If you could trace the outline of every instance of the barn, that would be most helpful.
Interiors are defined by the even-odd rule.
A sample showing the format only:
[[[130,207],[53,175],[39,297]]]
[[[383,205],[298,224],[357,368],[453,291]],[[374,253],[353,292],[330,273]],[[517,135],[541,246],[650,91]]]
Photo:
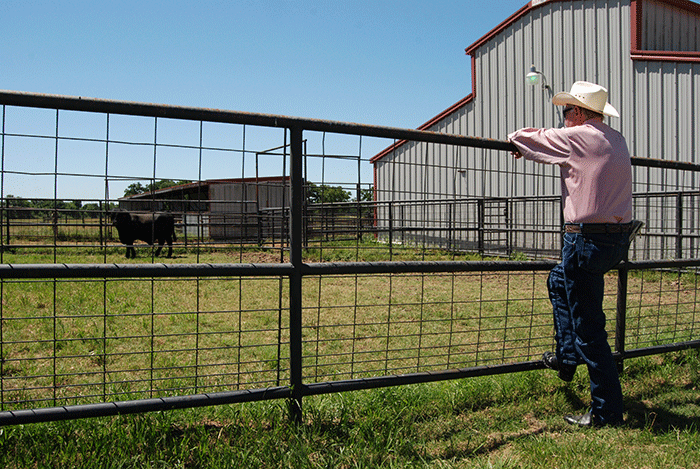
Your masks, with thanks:
[[[700,164],[700,137],[695,116],[700,114],[700,4],[685,0],[532,0],[466,49],[467,56],[471,58],[471,93],[419,128],[424,130],[504,140],[509,132],[524,127],[555,127],[563,125],[561,113],[550,101],[554,93],[569,90],[573,81],[584,80],[601,84],[609,89],[610,101],[620,112],[621,118],[606,118],[606,122],[626,136],[632,156]],[[517,251],[536,256],[556,255],[558,251],[560,215],[558,168],[515,161],[508,153],[489,150],[399,141],[372,157],[377,203],[377,223],[380,229],[391,223],[396,230],[392,242],[413,242],[504,254]],[[633,166],[635,217],[646,223],[644,234],[633,247],[634,258],[700,257],[700,180],[699,173]]]
[[[290,203],[290,182],[288,177],[260,177],[229,179],[208,180],[172,186],[154,191],[125,197],[119,199],[119,208],[132,211],[169,211],[176,215],[176,223],[187,239],[194,237],[222,241],[257,242],[283,237],[285,225],[283,213]]]

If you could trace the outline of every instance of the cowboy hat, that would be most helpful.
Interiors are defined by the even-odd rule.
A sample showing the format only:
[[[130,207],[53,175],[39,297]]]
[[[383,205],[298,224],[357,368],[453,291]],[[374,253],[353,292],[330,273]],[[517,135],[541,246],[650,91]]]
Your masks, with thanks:
[[[608,96],[608,90],[599,85],[583,81],[577,81],[572,86],[570,92],[560,92],[554,95],[551,102],[555,105],[566,105],[568,104],[582,107],[603,114],[607,116],[620,117],[618,111],[611,105],[607,102]]]

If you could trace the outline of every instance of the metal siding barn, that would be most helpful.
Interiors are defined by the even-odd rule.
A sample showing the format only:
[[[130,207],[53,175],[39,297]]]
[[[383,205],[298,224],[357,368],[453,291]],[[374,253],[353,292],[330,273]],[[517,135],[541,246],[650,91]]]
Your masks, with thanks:
[[[121,209],[140,211],[172,211],[178,220],[182,220],[182,229],[193,235],[208,237],[217,240],[229,240],[256,241],[270,235],[270,224],[280,226],[284,223],[276,219],[282,218],[284,209],[289,207],[291,199],[291,187],[288,177],[266,177],[260,178],[209,180],[174,186],[152,192],[140,194],[119,199],[119,205]]]
[[[465,50],[472,59],[472,94],[419,128],[426,130],[504,140],[509,132],[524,127],[557,127],[563,125],[561,110],[551,104],[553,93],[568,91],[574,81],[583,80],[598,83],[608,88],[611,103],[620,112],[621,118],[606,118],[606,122],[625,136],[632,156],[699,163],[700,136],[694,119],[700,112],[700,5],[686,0],[544,0],[533,0]],[[514,159],[504,152],[408,142],[399,142],[373,157],[379,228],[386,228],[390,216],[387,202],[409,201],[428,201],[464,198],[501,198],[558,196],[560,192],[559,168]],[[698,173],[653,169],[634,166],[633,171],[633,190],[638,193],[699,190]],[[401,226],[416,226],[424,230],[445,226],[435,203],[427,202],[415,219],[401,218]],[[544,76],[547,87],[527,85],[525,78],[532,65]],[[557,225],[559,214],[539,211],[540,223]],[[642,207],[635,207],[636,218],[652,216]],[[451,236],[462,237],[468,247],[469,228]],[[453,209],[452,227],[465,220],[456,216],[460,209]],[[537,224],[531,215],[525,222]],[[541,241],[551,246],[553,238]]]

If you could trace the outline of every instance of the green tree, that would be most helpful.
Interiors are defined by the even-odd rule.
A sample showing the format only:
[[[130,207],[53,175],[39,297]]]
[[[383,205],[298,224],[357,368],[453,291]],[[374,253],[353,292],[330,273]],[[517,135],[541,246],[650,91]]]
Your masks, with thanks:
[[[373,201],[374,199],[374,190],[373,186],[372,186],[367,189],[361,189],[360,192],[359,197],[359,201]]]
[[[114,203],[104,203],[100,204],[96,203],[87,203],[82,206],[80,210],[85,213],[87,217],[95,218],[99,217],[101,213],[107,213],[119,207]]]
[[[13,210],[13,208],[30,208],[32,205],[30,200],[19,197],[12,195],[8,195],[6,198],[6,203],[8,208],[7,213],[8,218],[29,218],[33,215],[31,211],[19,210]]]
[[[351,194],[340,186],[317,185],[313,183],[309,183],[307,186],[307,202],[311,204],[325,203],[346,202],[350,200]]]
[[[124,193],[124,197],[128,197],[146,192],[146,188],[139,182],[130,184],[125,190]]]
[[[180,180],[176,181],[167,179],[163,179],[147,185],[145,186],[139,182],[130,184],[124,191],[124,196],[128,197],[139,194],[151,192],[170,187],[180,185],[189,184],[193,181],[187,180]]]

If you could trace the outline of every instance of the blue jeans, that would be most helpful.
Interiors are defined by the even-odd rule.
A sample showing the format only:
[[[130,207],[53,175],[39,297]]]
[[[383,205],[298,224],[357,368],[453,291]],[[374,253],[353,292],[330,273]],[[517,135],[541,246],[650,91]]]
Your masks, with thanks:
[[[557,347],[555,352],[560,363],[571,365],[586,364],[589,372],[591,396],[591,411],[597,423],[622,423],[623,401],[617,368],[607,338],[605,327],[606,318],[602,308],[604,292],[604,274],[620,262],[626,255],[629,244],[629,233],[595,234],[565,233],[562,250],[562,261],[550,271],[548,282],[548,288],[553,311]]]

